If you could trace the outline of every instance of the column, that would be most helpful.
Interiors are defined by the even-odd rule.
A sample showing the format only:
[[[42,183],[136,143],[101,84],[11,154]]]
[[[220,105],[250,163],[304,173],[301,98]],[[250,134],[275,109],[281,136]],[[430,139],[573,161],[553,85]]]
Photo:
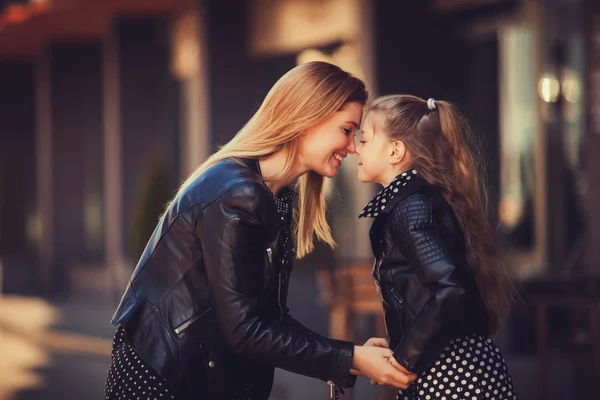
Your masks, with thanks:
[[[35,285],[35,257],[36,233],[34,228],[36,200],[35,171],[36,159],[35,130],[34,63],[30,61],[0,60],[0,124],[0,293],[28,293]]]
[[[178,80],[181,86],[180,97],[181,110],[180,117],[180,165],[179,169],[180,177],[183,179],[193,172],[210,155],[211,131],[211,125],[208,81],[209,83],[208,56],[207,45],[208,37],[207,20],[208,22],[207,8],[204,0],[198,0],[188,9],[175,17],[171,34],[171,46],[172,50],[171,67],[174,75]]]
[[[170,53],[169,26],[167,18],[121,17],[113,22],[104,44],[104,94],[105,114],[104,144],[105,148],[104,166],[105,176],[104,186],[106,194],[105,211],[106,237],[105,256],[110,275],[115,282],[114,291],[121,292],[128,277],[152,232],[165,205],[172,196],[179,178],[179,87],[170,70]]]
[[[585,140],[585,157],[587,165],[587,184],[586,205],[587,219],[586,227],[587,231],[586,262],[588,272],[600,276],[600,159],[598,155],[600,151],[600,4],[593,0],[586,0],[584,15],[585,34],[587,61],[587,75],[584,86],[587,93],[587,125],[587,130]]]
[[[101,253],[102,227],[96,223],[101,220],[99,205],[102,201],[101,168],[102,148],[101,144],[102,120],[101,46],[99,41],[72,43],[68,42],[52,43],[41,50],[37,66],[37,83],[38,203],[41,224],[40,251],[41,280],[46,289],[53,292],[67,292],[70,288],[70,270],[79,266],[94,252]]]

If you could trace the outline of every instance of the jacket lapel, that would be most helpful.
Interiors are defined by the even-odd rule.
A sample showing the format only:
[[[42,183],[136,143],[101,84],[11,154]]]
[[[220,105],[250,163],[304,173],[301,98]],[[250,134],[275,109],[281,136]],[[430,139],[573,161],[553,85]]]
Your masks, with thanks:
[[[405,186],[400,186],[398,191],[387,205],[385,210],[375,217],[369,232],[371,247],[376,261],[374,267],[374,274],[377,272],[376,269],[382,256],[384,232],[386,217],[395,207],[399,202],[412,194],[417,192],[427,184],[425,180],[418,175],[415,179],[411,179]]]

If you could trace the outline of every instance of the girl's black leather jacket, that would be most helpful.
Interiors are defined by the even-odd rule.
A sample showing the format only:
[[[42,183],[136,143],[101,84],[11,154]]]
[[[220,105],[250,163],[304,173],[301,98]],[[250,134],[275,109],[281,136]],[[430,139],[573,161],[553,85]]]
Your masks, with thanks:
[[[418,175],[404,186],[400,187],[399,191],[376,217],[370,231],[371,246],[376,257],[373,272],[383,304],[386,325],[392,350],[398,362],[414,373],[420,374],[439,357],[449,340],[472,333],[489,335],[487,315],[474,275],[465,257],[465,243],[462,231],[449,204],[443,198],[439,190]]]

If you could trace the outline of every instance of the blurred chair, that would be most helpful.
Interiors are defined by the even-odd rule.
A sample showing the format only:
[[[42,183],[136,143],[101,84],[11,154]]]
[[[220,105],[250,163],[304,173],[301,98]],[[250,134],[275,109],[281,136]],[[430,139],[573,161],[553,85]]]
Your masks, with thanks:
[[[588,377],[575,373],[575,378],[584,381],[580,386],[578,381],[574,385],[575,389],[595,400],[600,393],[600,276],[591,275],[583,269],[584,238],[582,235],[575,245],[567,261],[559,271],[533,279],[525,283],[527,302],[534,316],[537,345],[537,382],[539,399],[548,399],[549,360],[551,351],[561,347],[572,360],[576,368],[590,369]],[[560,325],[563,336],[556,333],[557,329],[550,329],[552,315],[563,311],[563,316],[570,326]]]
[[[356,336],[355,320],[358,315],[373,315],[377,317],[376,334],[382,337],[386,335],[385,328],[383,323],[381,302],[376,290],[375,282],[371,274],[372,266],[367,263],[355,263],[343,265],[336,268],[319,268],[316,274],[322,297],[330,309],[330,336],[345,340],[352,340],[369,339]]]
[[[336,266],[323,266],[317,269],[317,282],[323,299],[330,310],[330,324],[329,330],[330,336],[339,339],[351,341],[358,344],[363,343],[370,338],[357,334],[357,316],[370,316],[377,320],[374,333],[378,337],[387,337],[382,312],[382,306],[372,274],[372,264],[365,262],[357,262]],[[382,387],[377,392],[377,400],[388,400],[395,399],[397,391]]]

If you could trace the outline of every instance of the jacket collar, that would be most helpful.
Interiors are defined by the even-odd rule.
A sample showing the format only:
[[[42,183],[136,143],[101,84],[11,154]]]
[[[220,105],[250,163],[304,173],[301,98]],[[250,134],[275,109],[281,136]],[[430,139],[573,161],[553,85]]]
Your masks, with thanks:
[[[279,202],[287,203],[290,207],[295,201],[298,195],[295,191],[288,187],[283,187],[279,192],[277,196],[270,190],[266,184],[264,185],[268,190],[272,196],[278,206],[278,209],[281,211]],[[262,179],[262,174],[259,161],[258,159],[246,158],[238,158],[237,160],[254,172]]]
[[[236,158],[233,160],[235,160],[248,168],[254,172],[259,175],[261,175],[260,167],[258,159],[246,158]]]
[[[422,177],[413,169],[402,173],[395,177],[393,181],[376,195],[363,209],[358,218],[368,217],[375,218],[380,215],[388,213],[398,202],[423,186],[424,182]]]

